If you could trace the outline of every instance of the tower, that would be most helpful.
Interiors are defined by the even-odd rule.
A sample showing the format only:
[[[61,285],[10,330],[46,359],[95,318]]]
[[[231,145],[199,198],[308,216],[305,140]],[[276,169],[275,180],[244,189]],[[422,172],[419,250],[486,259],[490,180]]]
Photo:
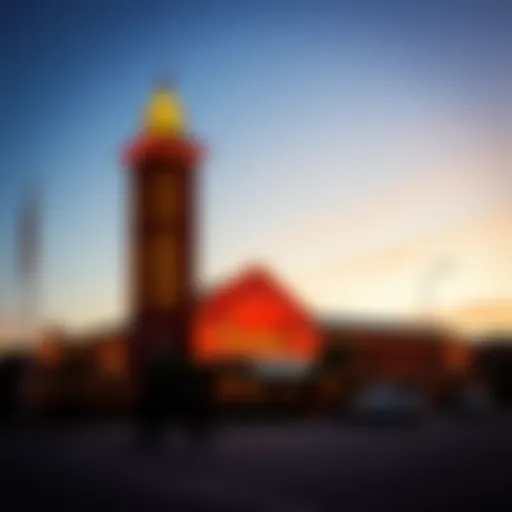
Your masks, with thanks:
[[[147,108],[141,133],[129,146],[126,153],[126,163],[130,170],[129,183],[130,195],[129,247],[130,257],[130,315],[129,352],[132,369],[136,372],[141,371],[153,357],[162,352],[172,350],[186,353],[189,343],[191,314],[194,306],[194,291],[196,256],[196,202],[195,191],[197,166],[201,156],[201,146],[189,135],[186,115],[175,91],[165,87],[161,87],[154,92]]]

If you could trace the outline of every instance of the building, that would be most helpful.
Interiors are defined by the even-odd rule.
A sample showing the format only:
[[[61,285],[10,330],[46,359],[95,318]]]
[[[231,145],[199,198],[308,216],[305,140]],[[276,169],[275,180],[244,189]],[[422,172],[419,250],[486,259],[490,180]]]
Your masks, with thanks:
[[[351,386],[357,388],[380,383],[392,383],[417,389],[434,405],[445,403],[455,384],[466,381],[471,377],[473,361],[468,343],[452,330],[441,327],[402,322],[367,322],[340,321],[324,323],[325,342],[330,351],[342,348],[345,355],[344,371]]]
[[[300,386],[313,372],[322,348],[322,332],[312,315],[301,303],[268,269],[258,266],[252,266],[203,298],[194,316],[193,341],[192,351],[196,362],[217,369],[218,381],[218,398],[224,403],[263,402],[290,405],[300,399]]]
[[[346,320],[329,321],[316,318],[287,287],[268,268],[252,265],[202,297],[193,315],[191,350],[195,363],[211,367],[217,375],[215,395],[219,405],[239,407],[271,406],[284,411],[295,409],[323,414],[336,410],[361,387],[382,382],[393,382],[418,388],[434,402],[441,400],[454,379],[460,381],[471,375],[473,361],[469,345],[448,330],[407,323],[361,322]],[[90,411],[128,410],[136,393],[128,374],[128,330],[122,329],[101,329],[72,340],[63,338],[64,334],[53,331],[44,338],[36,354],[38,379],[36,388],[41,396],[65,398],[61,390],[81,401]]]
[[[286,410],[292,407],[316,411],[321,414],[337,409],[355,392],[362,387],[383,382],[393,382],[418,388],[435,402],[441,400],[451,381],[467,378],[471,374],[472,360],[469,346],[447,330],[402,323],[376,323],[348,321],[324,321],[317,319],[271,271],[261,266],[253,266],[241,272],[203,297],[193,315],[191,350],[195,364],[206,365],[215,371],[217,377],[215,394],[218,403],[224,406],[242,406],[271,405]],[[36,355],[37,393],[48,400],[79,400],[90,410],[128,409],[136,393],[128,374],[127,329],[106,329],[86,334],[79,339],[65,341],[55,333],[44,338]]]
[[[34,417],[43,416],[77,415],[82,417],[100,412],[113,412],[128,411],[133,400],[133,391],[128,372],[126,332],[102,329],[77,336],[72,336],[59,330],[52,329],[43,336],[32,357],[23,384],[23,401],[27,412]]]
[[[220,362],[246,363],[251,365],[256,373],[269,367],[281,368],[283,372],[292,367],[309,368],[317,358],[321,345],[321,333],[316,321],[307,310],[278,280],[271,272],[262,267],[251,267],[203,299],[195,314],[193,344],[192,350],[197,361],[203,364],[214,364]]]
[[[162,86],[153,95],[146,111],[145,122],[137,138],[129,144],[123,157],[129,170],[130,195],[129,202],[131,213],[129,223],[130,306],[128,343],[130,367],[134,379],[138,379],[153,359],[158,358],[163,352],[176,351],[187,353],[190,344],[191,318],[194,310],[196,273],[196,170],[202,154],[201,146],[190,136],[186,114],[174,90]]]

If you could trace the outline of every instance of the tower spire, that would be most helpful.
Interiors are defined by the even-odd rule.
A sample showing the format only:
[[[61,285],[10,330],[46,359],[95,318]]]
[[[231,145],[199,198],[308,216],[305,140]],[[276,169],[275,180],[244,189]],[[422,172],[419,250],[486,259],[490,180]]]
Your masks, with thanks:
[[[151,134],[163,137],[174,137],[184,135],[188,130],[188,119],[184,108],[175,89],[170,83],[167,77],[162,77],[159,81],[155,90],[149,102],[145,116],[145,130]]]

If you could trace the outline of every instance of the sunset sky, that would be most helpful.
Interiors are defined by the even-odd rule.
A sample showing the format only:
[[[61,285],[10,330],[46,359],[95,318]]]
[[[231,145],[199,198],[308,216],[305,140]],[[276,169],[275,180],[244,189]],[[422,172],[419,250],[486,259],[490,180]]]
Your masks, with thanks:
[[[320,312],[409,318],[430,309],[439,312],[512,297],[512,3],[432,0],[423,4],[400,0],[324,1],[154,1],[44,1],[3,2],[0,14],[1,93],[0,312],[6,322],[16,316],[14,225],[24,188],[36,176],[45,186],[45,230],[43,268],[44,320],[78,327],[122,318],[125,310],[124,226],[126,175],[119,160],[123,146],[137,132],[144,104],[161,75],[175,79],[197,135],[207,143],[209,154],[202,173],[202,284],[216,283],[254,261],[265,261],[311,305]],[[431,277],[441,261],[446,267],[443,274]]]

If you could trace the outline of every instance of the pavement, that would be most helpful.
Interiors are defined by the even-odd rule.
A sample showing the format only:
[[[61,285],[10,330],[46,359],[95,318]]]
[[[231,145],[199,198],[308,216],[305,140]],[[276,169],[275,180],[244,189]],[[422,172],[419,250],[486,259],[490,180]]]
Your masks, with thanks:
[[[271,425],[223,426],[208,446],[196,446],[181,433],[170,430],[157,451],[142,451],[129,425],[81,426],[25,430],[3,430],[0,435],[0,509],[5,510],[140,511],[250,511],[312,512],[390,510],[398,511],[512,511],[512,417],[506,416],[471,423],[437,420],[416,428],[384,428],[352,427],[326,422]]]

